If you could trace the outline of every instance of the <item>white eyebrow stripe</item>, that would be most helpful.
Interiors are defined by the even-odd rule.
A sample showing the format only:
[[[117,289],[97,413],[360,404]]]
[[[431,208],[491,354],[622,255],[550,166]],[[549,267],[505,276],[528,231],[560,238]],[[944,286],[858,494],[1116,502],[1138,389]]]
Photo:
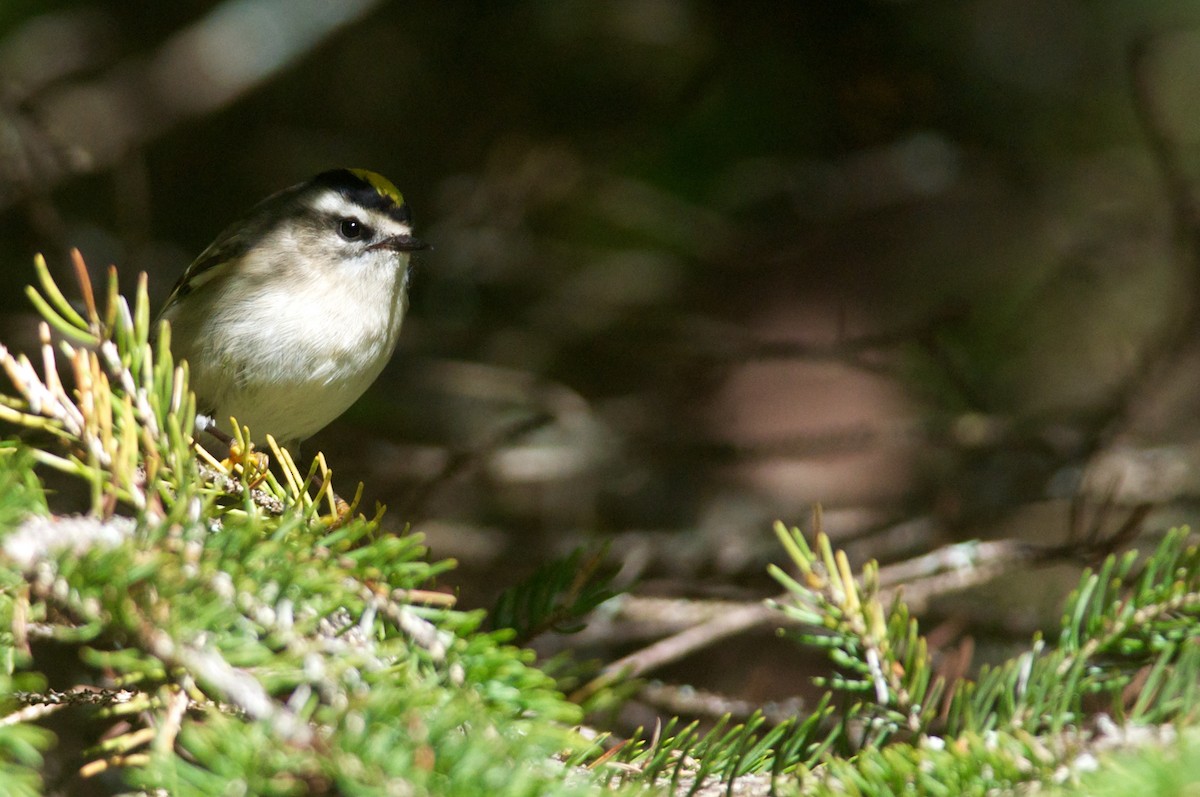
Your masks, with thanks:
[[[411,233],[411,227],[393,219],[384,212],[373,210],[366,210],[367,224],[386,236],[401,235],[406,235]]]
[[[316,211],[324,214],[340,216],[353,215],[362,215],[367,210],[356,204],[348,201],[336,192],[328,191],[317,195],[312,206]]]
[[[318,213],[335,217],[354,217],[387,236],[411,234],[411,227],[395,220],[382,211],[364,207],[348,201],[338,193],[328,192],[317,196],[311,207]]]

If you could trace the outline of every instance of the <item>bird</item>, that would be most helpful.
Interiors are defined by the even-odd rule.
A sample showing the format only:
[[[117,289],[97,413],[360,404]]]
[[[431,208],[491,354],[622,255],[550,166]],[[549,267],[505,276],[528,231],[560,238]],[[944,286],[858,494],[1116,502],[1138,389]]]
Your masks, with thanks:
[[[394,184],[376,172],[338,167],[269,196],[219,234],[184,271],[157,316],[169,324],[172,355],[187,362],[198,413],[227,435],[232,432],[231,417],[250,430],[252,441],[261,446],[268,434],[295,455],[300,443],[341,415],[376,379],[393,354],[407,309],[412,253],[427,248],[427,243],[413,236],[411,210]]]

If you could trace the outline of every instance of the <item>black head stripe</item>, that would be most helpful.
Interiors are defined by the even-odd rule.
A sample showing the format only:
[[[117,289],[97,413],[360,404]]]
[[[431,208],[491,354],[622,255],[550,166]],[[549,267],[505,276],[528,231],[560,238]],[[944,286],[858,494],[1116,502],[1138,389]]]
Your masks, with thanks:
[[[359,206],[383,213],[394,220],[407,225],[411,225],[411,212],[399,193],[382,178],[377,178],[383,186],[374,185],[358,173],[348,169],[337,169],[324,172],[313,178],[308,185],[317,190],[325,189],[337,191],[348,201]]]

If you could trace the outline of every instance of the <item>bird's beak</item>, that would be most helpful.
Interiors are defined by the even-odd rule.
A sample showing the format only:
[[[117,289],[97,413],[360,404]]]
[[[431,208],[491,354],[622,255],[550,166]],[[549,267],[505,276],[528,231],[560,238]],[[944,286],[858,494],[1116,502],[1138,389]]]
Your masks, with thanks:
[[[429,244],[408,234],[401,234],[388,237],[368,247],[369,250],[388,249],[398,252],[410,252],[429,248]]]

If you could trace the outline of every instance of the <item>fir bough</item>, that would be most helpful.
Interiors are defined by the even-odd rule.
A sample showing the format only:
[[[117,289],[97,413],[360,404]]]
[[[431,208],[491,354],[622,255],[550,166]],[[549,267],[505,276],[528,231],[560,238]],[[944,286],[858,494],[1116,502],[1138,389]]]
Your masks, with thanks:
[[[13,440],[0,449],[0,772],[6,794],[37,794],[64,786],[40,780],[55,739],[33,721],[66,713],[90,742],[80,760],[59,762],[69,778],[139,789],[179,797],[231,794],[581,794],[587,787],[556,757],[589,749],[571,728],[582,718],[526,653],[479,629],[482,614],[454,611],[450,597],[427,589],[448,563],[429,563],[418,536],[381,534],[378,523],[330,501],[333,476],[320,457],[305,474],[276,446],[283,478],[263,469],[244,440],[227,460],[210,455],[192,441],[195,412],[185,369],[173,367],[166,327],[152,344],[144,279],[130,308],[111,275],[103,307],[93,297],[81,259],[76,257],[86,308],[80,313],[66,300],[38,261],[41,290],[30,294],[44,318],[40,366],[0,348],[0,359],[15,389],[0,398],[0,418],[42,437],[36,446]],[[88,485],[90,511],[81,517],[52,516],[33,470],[34,463],[68,473]],[[52,683],[46,660],[65,651],[72,682]]]

